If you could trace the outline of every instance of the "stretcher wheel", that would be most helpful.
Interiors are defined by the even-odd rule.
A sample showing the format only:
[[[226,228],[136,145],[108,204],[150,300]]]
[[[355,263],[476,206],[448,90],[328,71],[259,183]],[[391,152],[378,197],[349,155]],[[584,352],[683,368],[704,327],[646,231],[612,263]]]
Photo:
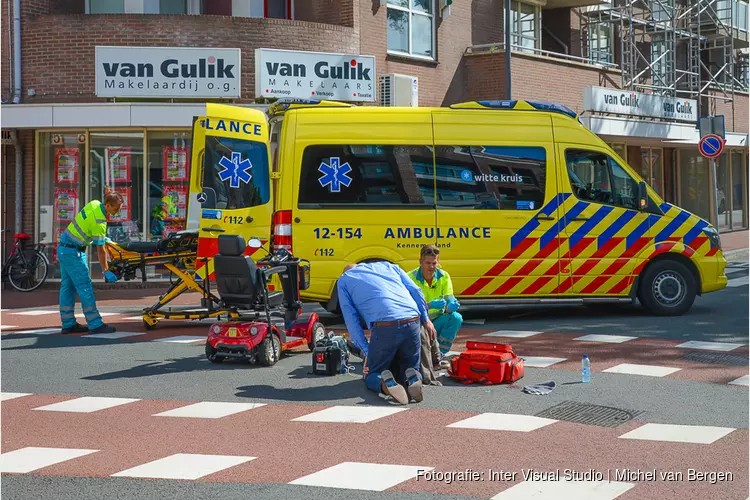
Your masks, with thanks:
[[[226,359],[222,356],[217,356],[217,350],[207,341],[205,346],[205,350],[206,356],[209,361],[213,363],[222,363]]]
[[[258,351],[257,358],[263,366],[272,366],[281,358],[281,343],[279,337],[275,334],[269,332],[267,335],[258,347]]]
[[[143,323],[146,330],[152,330],[154,329],[156,325],[153,325],[149,324],[144,318]]]
[[[313,325],[311,335],[311,340],[308,346],[309,350],[313,351],[315,346],[317,342],[325,337],[325,329],[323,324],[319,322],[315,322]]]

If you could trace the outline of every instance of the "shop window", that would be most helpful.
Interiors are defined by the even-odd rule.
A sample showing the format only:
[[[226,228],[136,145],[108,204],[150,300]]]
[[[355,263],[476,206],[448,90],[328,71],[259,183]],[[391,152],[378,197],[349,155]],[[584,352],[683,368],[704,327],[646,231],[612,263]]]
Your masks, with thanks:
[[[523,52],[533,53],[535,49],[540,48],[541,40],[541,8],[538,6],[515,1],[511,1],[511,19],[512,45],[513,49]]]
[[[739,151],[731,151],[731,194],[732,198],[731,207],[731,224],[733,230],[744,229],[748,227],[748,214],[747,193],[748,187],[747,183],[748,177],[748,166],[746,153]]]
[[[641,147],[641,154],[642,158],[640,175],[660,196],[664,196],[662,183],[663,175],[663,150],[660,148],[655,148]]]
[[[89,137],[89,200],[102,200],[107,191],[116,191],[124,198],[120,212],[113,216],[108,216],[107,235],[111,240],[120,243],[143,240],[144,230],[143,197],[144,175],[144,159],[143,142],[144,136],[142,132],[90,132]],[[95,277],[101,276],[100,267],[95,255],[90,252],[90,266]]]
[[[578,199],[630,209],[638,209],[637,197],[638,193],[638,184],[623,168],[607,155],[599,152],[572,149],[566,151],[566,160],[570,183],[574,194]]]
[[[678,199],[678,206],[706,220],[714,222],[715,217],[711,215],[710,204],[711,193],[713,184],[709,168],[709,162],[697,151],[683,149],[679,151],[678,180],[679,184]]]
[[[84,131],[79,132],[43,133],[38,134],[39,153],[38,176],[39,190],[37,232],[36,238],[38,242],[47,244],[45,251],[51,265],[48,277],[52,279],[60,279],[59,268],[56,257],[56,246],[61,235],[85,203],[81,196],[84,191],[85,174],[84,169],[86,149],[86,135]]]
[[[438,146],[435,153],[437,171],[436,175],[437,205],[442,208],[469,209],[534,210],[542,206],[545,198],[546,176],[546,150],[540,147],[480,146]]]
[[[270,182],[268,170],[268,152],[266,146],[260,142],[210,136],[206,136],[203,171],[203,191],[207,196],[207,201],[202,204],[203,208],[234,209],[252,207],[268,203],[270,199]]]
[[[433,59],[435,58],[434,35],[435,21],[433,0],[387,0],[387,47],[389,52]]]
[[[336,145],[307,147],[303,154],[299,201],[299,208],[321,208],[341,206],[418,206],[433,205],[432,193],[434,188],[432,161],[432,150],[426,146]]]

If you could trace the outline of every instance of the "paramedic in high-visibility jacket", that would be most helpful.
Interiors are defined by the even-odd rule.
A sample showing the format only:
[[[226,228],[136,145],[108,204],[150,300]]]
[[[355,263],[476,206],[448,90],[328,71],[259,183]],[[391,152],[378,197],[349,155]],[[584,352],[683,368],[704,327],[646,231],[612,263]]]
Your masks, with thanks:
[[[86,259],[86,249],[90,244],[96,247],[99,260],[106,283],[118,282],[116,275],[108,269],[105,247],[107,224],[107,215],[114,215],[119,212],[123,201],[122,196],[114,191],[105,195],[104,202],[93,200],[83,207],[61,236],[57,249],[57,256],[60,266],[61,279],[59,300],[63,334],[91,332],[96,333],[114,333],[116,329],[103,323],[96,306],[93,287]],[[74,311],[76,292],[80,298],[82,310],[87,322],[88,328],[76,322]]]
[[[429,306],[429,315],[437,332],[437,339],[440,352],[443,356],[450,350],[454,340],[463,323],[463,318],[457,311],[460,305],[454,295],[452,282],[449,274],[439,267],[439,259],[440,249],[434,245],[423,245],[420,254],[420,266],[408,273],[411,279],[420,287]]]

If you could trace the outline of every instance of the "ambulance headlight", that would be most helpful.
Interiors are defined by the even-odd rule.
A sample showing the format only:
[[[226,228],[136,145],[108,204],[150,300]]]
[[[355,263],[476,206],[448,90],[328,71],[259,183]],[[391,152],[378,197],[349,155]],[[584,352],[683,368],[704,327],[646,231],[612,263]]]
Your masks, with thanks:
[[[257,335],[259,330],[258,329],[256,326],[252,326],[250,329],[250,334],[253,336]]]
[[[703,231],[709,239],[714,246],[718,247],[719,250],[722,250],[720,237],[718,232],[715,228],[711,227],[704,227]]]

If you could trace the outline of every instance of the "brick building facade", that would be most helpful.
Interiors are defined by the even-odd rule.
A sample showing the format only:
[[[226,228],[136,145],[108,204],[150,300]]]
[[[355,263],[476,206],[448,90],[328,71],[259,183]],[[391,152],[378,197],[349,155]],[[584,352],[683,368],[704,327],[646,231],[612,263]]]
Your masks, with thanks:
[[[2,71],[3,130],[17,130],[17,141],[4,141],[2,160],[2,227],[27,232],[37,240],[52,243],[59,228],[56,192],[79,196],[79,204],[96,195],[104,156],[115,147],[131,148],[134,173],[131,183],[133,233],[149,239],[149,219],[154,204],[158,204],[161,175],[154,166],[163,149],[189,142],[191,120],[207,99],[109,98],[96,96],[95,48],[100,46],[237,48],[241,49],[240,96],[220,101],[265,109],[255,93],[255,49],[263,48],[370,56],[375,57],[375,87],[381,75],[398,74],[418,79],[418,106],[444,106],[461,101],[506,98],[504,39],[504,2],[496,0],[453,1],[437,0],[165,0],[20,0],[21,65],[20,102],[14,104],[13,15],[2,1]],[[543,5],[513,1],[512,97],[556,101],[584,113],[584,88],[620,89],[623,79],[617,63],[622,48],[610,39],[611,65],[592,58],[591,33],[582,23],[582,10],[594,0],[549,0]],[[695,125],[659,119],[608,116],[588,111],[587,125],[606,141],[648,181],[656,184],[663,197],[712,220],[713,206],[720,203],[703,184],[712,184],[709,166],[697,153]],[[721,230],[747,228],[748,90],[739,88],[731,101],[712,99],[710,112],[725,115],[729,151],[719,161],[719,183],[724,185],[724,219],[717,222]],[[81,174],[72,194],[59,184],[57,149],[75,150],[64,161],[73,161]],[[16,227],[15,183],[22,182],[21,227]],[[22,148],[22,168],[15,169],[15,147]]]

